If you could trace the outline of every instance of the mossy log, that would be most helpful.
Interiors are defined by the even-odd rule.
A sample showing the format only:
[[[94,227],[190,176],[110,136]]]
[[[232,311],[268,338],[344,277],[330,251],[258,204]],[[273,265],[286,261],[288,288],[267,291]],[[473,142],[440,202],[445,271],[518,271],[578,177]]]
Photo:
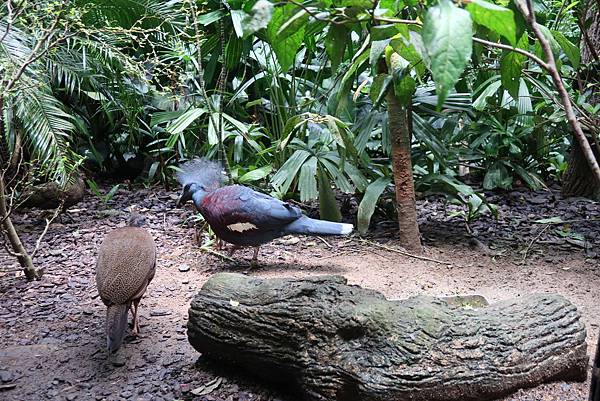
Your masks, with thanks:
[[[26,199],[22,205],[26,207],[33,207],[41,209],[54,209],[60,206],[63,201],[63,210],[78,203],[84,198],[85,192],[85,183],[81,177],[77,177],[72,183],[68,184],[65,188],[61,188],[56,182],[49,182],[32,187],[26,194]]]
[[[482,307],[474,306],[460,297],[449,300],[421,296],[399,301],[387,301],[380,293],[347,284],[343,277],[327,276],[299,279],[263,279],[222,272],[211,277],[194,299],[189,310],[188,334],[190,343],[201,353],[244,369],[264,379],[283,383],[308,400],[481,400],[494,398],[522,388],[553,380],[585,380],[587,361],[584,325],[575,306],[559,295],[539,294]]]

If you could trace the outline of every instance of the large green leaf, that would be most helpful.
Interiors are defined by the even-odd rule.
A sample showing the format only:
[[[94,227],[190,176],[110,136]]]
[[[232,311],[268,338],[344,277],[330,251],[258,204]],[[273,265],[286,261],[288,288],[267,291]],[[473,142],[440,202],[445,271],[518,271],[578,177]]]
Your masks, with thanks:
[[[372,41],[379,41],[383,40],[390,39],[395,36],[400,32],[404,33],[406,36],[407,30],[406,26],[400,25],[389,24],[387,25],[381,25],[373,26],[370,31]]]
[[[481,0],[473,0],[467,4],[466,9],[469,11],[474,22],[487,28],[503,36],[513,45],[516,43],[516,27],[513,10],[503,7]]]
[[[439,5],[429,9],[425,17],[423,28],[422,37],[431,64],[430,68],[435,81],[438,95],[438,109],[442,105],[448,93],[454,86],[460,77],[470,59],[472,51],[472,39],[473,33],[471,17],[468,12],[455,6],[450,0],[440,0]]]
[[[271,179],[271,184],[282,193],[286,193],[291,185],[298,172],[307,159],[311,156],[309,152],[305,150],[296,150],[289,159],[288,159]]]
[[[272,168],[270,165],[267,165],[253,170],[248,172],[239,178],[239,182],[243,184],[244,183],[252,182],[260,180],[264,178],[271,172]]]
[[[574,44],[561,33],[562,32],[552,30],[552,34],[562,49],[565,54],[571,62],[574,68],[578,70],[580,63],[580,51],[579,47]]]
[[[342,108],[341,103],[342,98],[348,95],[353,83],[353,79],[356,73],[358,72],[369,56],[369,52],[367,51],[365,46],[362,50],[362,52],[356,55],[351,66],[347,70],[342,78],[341,82],[335,94],[334,99],[335,104],[328,105],[334,110],[332,114],[339,114]]]
[[[519,87],[517,101],[516,103],[518,114],[516,121],[517,124],[523,126],[533,126],[534,122],[533,114],[532,98],[530,94],[529,90],[525,81],[521,78],[519,81]]]
[[[325,220],[340,222],[342,218],[341,213],[337,204],[334,193],[332,189],[330,180],[321,165],[317,170],[319,197],[319,202],[320,218]]]
[[[309,19],[309,14],[307,10],[300,8],[298,8],[296,13],[279,27],[277,34],[280,40],[283,40],[287,38],[297,32],[300,28],[304,28]]]
[[[342,25],[331,24],[324,41],[325,49],[331,63],[332,72],[335,73],[342,60],[348,38],[348,30]]]
[[[484,189],[489,190],[496,188],[509,189],[511,186],[513,180],[505,166],[500,162],[496,162],[490,167],[484,177],[483,185]]]
[[[545,26],[538,23],[537,22],[537,26],[545,38],[549,42],[553,55],[557,59],[557,65],[559,61],[558,58],[560,54],[561,47],[555,38],[550,30]],[[538,50],[536,51],[541,57],[541,49],[539,43],[536,43]]]
[[[391,39],[388,39],[390,38],[382,40],[374,41],[371,43],[369,61],[371,66],[374,67],[377,62],[379,58],[383,53],[387,45],[389,44]]]
[[[526,60],[525,56],[513,51],[505,51],[501,59],[500,65],[501,69],[501,81],[503,86],[509,93],[512,97],[516,99],[518,95],[519,85],[519,79]],[[527,50],[528,44],[528,38],[526,32],[519,40],[517,46],[519,48]]]
[[[388,74],[378,74],[373,80],[371,86],[369,95],[374,105],[377,106],[383,99],[386,95],[392,81],[392,76]]]
[[[293,65],[297,52],[301,45],[304,36],[305,26],[301,26],[295,33],[282,40],[278,34],[280,28],[297,13],[297,7],[291,4],[282,7],[276,8],[274,12],[271,20],[267,27],[266,34],[268,41],[274,50],[282,70],[285,72]]]
[[[303,202],[314,199],[318,197],[316,176],[317,172],[317,163],[318,159],[315,157],[310,157],[302,166],[300,171],[300,175],[298,181],[298,189],[300,193],[300,200]]]
[[[177,134],[183,131],[197,119],[203,115],[208,111],[203,108],[193,108],[188,110],[171,123],[167,128],[167,131],[172,134]]]
[[[390,46],[403,58],[408,61],[417,73],[420,78],[425,72],[426,67],[425,63],[420,54],[417,50],[414,44],[402,34],[397,34],[390,42]],[[420,36],[416,33],[410,32],[411,36]]]
[[[474,100],[473,105],[473,109],[481,111],[487,106],[487,99],[492,96],[496,95],[497,92],[501,85],[502,84],[500,80],[497,80],[497,75],[490,80],[486,81],[487,83],[485,87],[479,96]]]
[[[358,226],[357,228],[360,234],[365,234],[368,230],[371,218],[374,212],[377,201],[387,186],[391,183],[391,179],[388,177],[381,177],[369,184],[369,185],[365,191],[363,198],[358,208],[357,219]]]

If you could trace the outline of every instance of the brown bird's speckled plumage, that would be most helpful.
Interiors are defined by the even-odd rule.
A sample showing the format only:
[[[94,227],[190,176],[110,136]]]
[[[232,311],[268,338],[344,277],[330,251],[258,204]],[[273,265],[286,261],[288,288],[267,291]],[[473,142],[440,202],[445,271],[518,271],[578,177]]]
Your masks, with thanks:
[[[139,331],[138,312],[138,305],[155,273],[156,255],[156,248],[153,238],[147,230],[141,227],[143,220],[139,215],[133,215],[129,221],[129,226],[114,230],[107,235],[100,246],[98,253],[96,272],[96,282],[101,299],[108,308],[107,313],[107,345],[110,353],[116,352],[122,343],[127,321],[127,311],[131,308],[133,316],[133,334],[137,335]]]

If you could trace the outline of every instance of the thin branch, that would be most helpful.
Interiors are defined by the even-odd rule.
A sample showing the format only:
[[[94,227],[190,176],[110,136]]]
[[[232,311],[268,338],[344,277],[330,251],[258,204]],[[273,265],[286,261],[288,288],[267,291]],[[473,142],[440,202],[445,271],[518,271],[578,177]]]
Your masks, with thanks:
[[[539,232],[530,242],[526,249],[525,250],[524,255],[521,262],[525,262],[526,259],[529,251],[533,245],[541,236],[551,225],[552,224],[546,224]]]
[[[63,41],[77,34],[76,32],[68,35],[66,33],[68,29],[66,26],[63,32],[63,35],[48,44],[44,50],[40,51],[41,47],[45,44],[56,34],[56,30],[61,20],[62,12],[56,13],[56,15],[54,20],[41,39],[38,40],[31,52],[29,57],[12,76],[6,83],[2,90],[7,93],[14,86],[25,71],[27,67],[42,57],[51,49]]]
[[[45,227],[43,231],[36,241],[36,245],[34,249],[31,254],[31,258],[34,259],[33,258],[39,249],[41,245],[41,242],[43,238],[46,234],[51,224],[58,216],[61,210],[63,210],[64,203],[64,199],[63,199],[55,210],[52,217],[50,219],[46,219],[46,222]]]
[[[550,66],[545,62],[541,59],[535,55],[525,50],[511,46],[489,41],[475,37],[473,37],[473,41],[487,46],[516,52],[525,56],[534,61],[544,69],[549,71]]]
[[[393,252],[397,253],[413,258],[432,262],[445,265],[452,265],[452,263],[438,260],[414,254],[394,248],[379,244],[379,243],[363,239],[359,239],[360,242],[383,249]]]
[[[421,26],[422,24],[420,21],[414,20],[401,19],[385,17],[376,16],[373,18],[377,21],[391,23],[395,23],[411,25],[417,25]]]
[[[13,20],[13,14],[12,1],[8,0],[6,4],[7,6],[8,11],[7,20],[6,30],[5,31],[0,39],[0,43],[2,43],[10,31],[12,26]]]
[[[237,261],[228,256],[213,250],[208,247],[203,246],[199,248],[202,251],[218,257],[229,261],[231,262],[235,262]]]
[[[348,18],[341,20],[337,20],[329,18],[324,18],[317,16],[319,15],[303,4],[292,0],[285,4],[292,4],[297,6],[303,9],[310,16],[316,20],[333,24],[338,25],[343,25],[349,23],[359,23],[368,21],[368,19],[364,19]]]

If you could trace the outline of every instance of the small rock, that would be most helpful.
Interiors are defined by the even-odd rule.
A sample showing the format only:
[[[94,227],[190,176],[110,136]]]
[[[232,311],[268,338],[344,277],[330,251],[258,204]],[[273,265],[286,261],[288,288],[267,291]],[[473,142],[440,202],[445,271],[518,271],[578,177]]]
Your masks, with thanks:
[[[288,238],[281,238],[279,242],[284,245],[294,245],[300,242],[300,239],[296,237],[292,237]]]
[[[9,382],[13,380],[13,376],[12,376],[11,372],[10,372],[6,370],[0,370],[0,381],[2,381],[4,383]]]
[[[113,355],[112,357],[111,355],[110,362],[111,364],[116,367],[121,367],[125,365],[126,363],[126,362],[125,358],[119,356]]]
[[[67,401],[72,401],[76,399],[77,398],[77,394],[70,394],[66,395],[66,397]]]
[[[190,266],[187,264],[181,264],[179,267],[179,271],[182,272],[186,272],[190,270]]]
[[[157,309],[150,311],[150,316],[155,317],[162,316],[166,316],[171,314],[171,312],[166,310]]]

